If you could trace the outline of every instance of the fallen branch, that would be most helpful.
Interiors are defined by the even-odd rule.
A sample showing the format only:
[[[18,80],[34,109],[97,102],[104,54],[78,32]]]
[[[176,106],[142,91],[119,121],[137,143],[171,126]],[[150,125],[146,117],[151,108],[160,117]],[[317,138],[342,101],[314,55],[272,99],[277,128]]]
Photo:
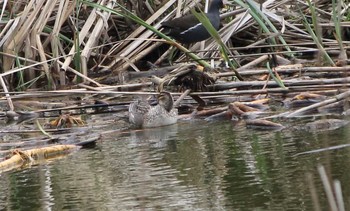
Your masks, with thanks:
[[[350,97],[350,90],[335,96],[334,98],[325,100],[321,102],[317,103],[314,104],[297,110],[291,113],[288,113],[286,116],[285,114],[287,113],[283,113],[278,116],[284,116],[288,118],[296,117],[297,116],[302,114],[306,112],[332,103],[337,102],[346,98]]]
[[[38,162],[43,159],[51,159],[59,157],[81,147],[74,145],[57,145],[55,146],[45,147],[41,148],[22,151],[20,150],[14,150],[13,153],[12,157],[1,162],[0,163],[0,172],[8,171],[17,168],[21,167],[25,165],[29,165],[34,164]]]

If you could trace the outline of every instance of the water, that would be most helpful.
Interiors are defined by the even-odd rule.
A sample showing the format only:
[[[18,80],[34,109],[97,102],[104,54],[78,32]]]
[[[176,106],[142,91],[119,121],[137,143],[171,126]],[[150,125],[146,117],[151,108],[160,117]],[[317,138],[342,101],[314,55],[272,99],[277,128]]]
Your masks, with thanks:
[[[309,172],[313,177],[320,204],[323,210],[330,210],[317,169],[318,164],[324,165],[331,179],[339,179],[342,184],[345,206],[349,207],[349,187],[346,182],[350,179],[349,148],[295,156],[297,153],[348,143],[350,134],[348,126],[332,131],[312,132],[296,130],[291,128],[280,131],[261,131],[246,129],[243,124],[226,121],[209,123],[200,120],[191,122],[183,122],[167,127],[124,133],[117,132],[104,135],[96,148],[80,150],[62,159],[52,161],[41,165],[1,174],[0,187],[0,209],[11,210],[314,210],[306,175]]]

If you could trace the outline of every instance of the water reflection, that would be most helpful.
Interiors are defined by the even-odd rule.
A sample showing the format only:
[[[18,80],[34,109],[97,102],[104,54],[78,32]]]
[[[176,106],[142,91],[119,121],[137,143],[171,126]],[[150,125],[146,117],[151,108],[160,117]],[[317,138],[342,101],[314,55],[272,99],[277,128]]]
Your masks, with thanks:
[[[81,150],[63,159],[31,168],[12,172],[2,173],[0,183],[0,209],[19,210],[144,210],[152,209],[167,210],[309,210],[313,208],[305,175],[307,171],[313,174],[322,207],[327,210],[328,206],[319,177],[315,171],[318,163],[324,164],[332,179],[339,179],[343,184],[344,198],[347,203],[350,189],[346,185],[350,177],[349,164],[349,148],[299,156],[293,156],[301,152],[349,142],[349,127],[331,131],[312,133],[305,131],[284,130],[275,132],[247,130],[242,125],[229,122],[221,122],[207,123],[201,120],[193,122],[185,122],[165,127],[130,132],[126,134],[115,133],[104,137],[98,148],[90,150]]]

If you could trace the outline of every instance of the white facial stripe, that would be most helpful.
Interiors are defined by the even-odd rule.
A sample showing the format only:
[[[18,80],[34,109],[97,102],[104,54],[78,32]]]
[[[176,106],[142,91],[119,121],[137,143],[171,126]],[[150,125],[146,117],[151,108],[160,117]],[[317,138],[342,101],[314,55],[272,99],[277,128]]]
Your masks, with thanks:
[[[201,25],[203,24],[201,23],[199,23],[197,24],[182,32],[179,34],[183,34],[182,35],[188,32],[188,31],[192,31],[191,30],[196,28]]]

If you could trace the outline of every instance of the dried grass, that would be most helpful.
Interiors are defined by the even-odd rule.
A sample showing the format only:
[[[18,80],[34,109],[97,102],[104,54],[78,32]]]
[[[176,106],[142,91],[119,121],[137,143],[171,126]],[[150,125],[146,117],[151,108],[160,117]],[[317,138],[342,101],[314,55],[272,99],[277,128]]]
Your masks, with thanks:
[[[112,77],[118,77],[115,83],[122,84],[126,83],[125,73],[129,71],[141,71],[146,69],[140,61],[145,57],[151,55],[154,61],[168,56],[159,54],[167,51],[160,51],[159,47],[164,44],[164,40],[159,39],[153,32],[133,22],[125,16],[119,4],[136,14],[156,29],[160,28],[160,23],[182,12],[186,13],[196,5],[200,5],[200,1],[178,2],[174,0],[149,3],[150,2],[124,1],[100,0],[95,3],[114,10],[113,15],[106,9],[88,6],[81,0],[44,1],[30,0],[23,1],[7,2],[6,9],[1,18],[0,46],[2,50],[0,57],[2,71],[0,75],[3,89],[11,109],[14,109],[10,99],[9,91],[40,87],[40,89],[53,90],[63,88],[68,84],[77,84],[81,81],[90,83],[99,87],[106,86],[102,83]],[[331,55],[334,61],[339,55],[341,62],[335,61],[337,65],[346,65],[349,51],[350,22],[346,19],[349,15],[349,4],[342,1],[335,9],[329,1],[319,1],[311,6],[302,0],[295,1],[287,0],[281,1],[269,0],[260,5],[252,1],[245,4],[239,0],[235,0],[229,10],[223,13],[223,27],[218,31],[224,43],[229,47],[231,58],[235,58],[240,66],[239,71],[241,75],[246,75],[245,71],[249,68],[255,68],[268,60],[267,54],[277,54],[286,62],[302,63],[300,59],[306,54],[312,54],[323,51]],[[195,44],[189,50],[198,55],[202,52],[202,59],[213,59],[218,62],[220,55],[217,43],[212,39],[208,39],[205,43],[202,51],[197,53],[200,43]],[[322,42],[315,44],[304,25],[300,12],[307,18],[317,12],[318,20],[317,25],[314,29],[318,37]],[[270,21],[270,32],[260,33],[260,28],[265,26],[256,24],[257,19],[253,19],[250,10],[263,9],[256,15],[264,18],[260,20]],[[337,39],[333,33],[343,30],[343,39]],[[215,77],[222,77],[229,76],[232,72],[227,73],[217,72]],[[312,61],[311,65],[324,63],[321,57],[319,61]],[[187,58],[180,56],[176,62],[182,62]],[[333,12],[338,14],[337,18],[332,17]],[[274,40],[275,44],[270,44],[267,40]],[[337,24],[332,21],[341,21]],[[286,44],[280,44],[283,40]]]

